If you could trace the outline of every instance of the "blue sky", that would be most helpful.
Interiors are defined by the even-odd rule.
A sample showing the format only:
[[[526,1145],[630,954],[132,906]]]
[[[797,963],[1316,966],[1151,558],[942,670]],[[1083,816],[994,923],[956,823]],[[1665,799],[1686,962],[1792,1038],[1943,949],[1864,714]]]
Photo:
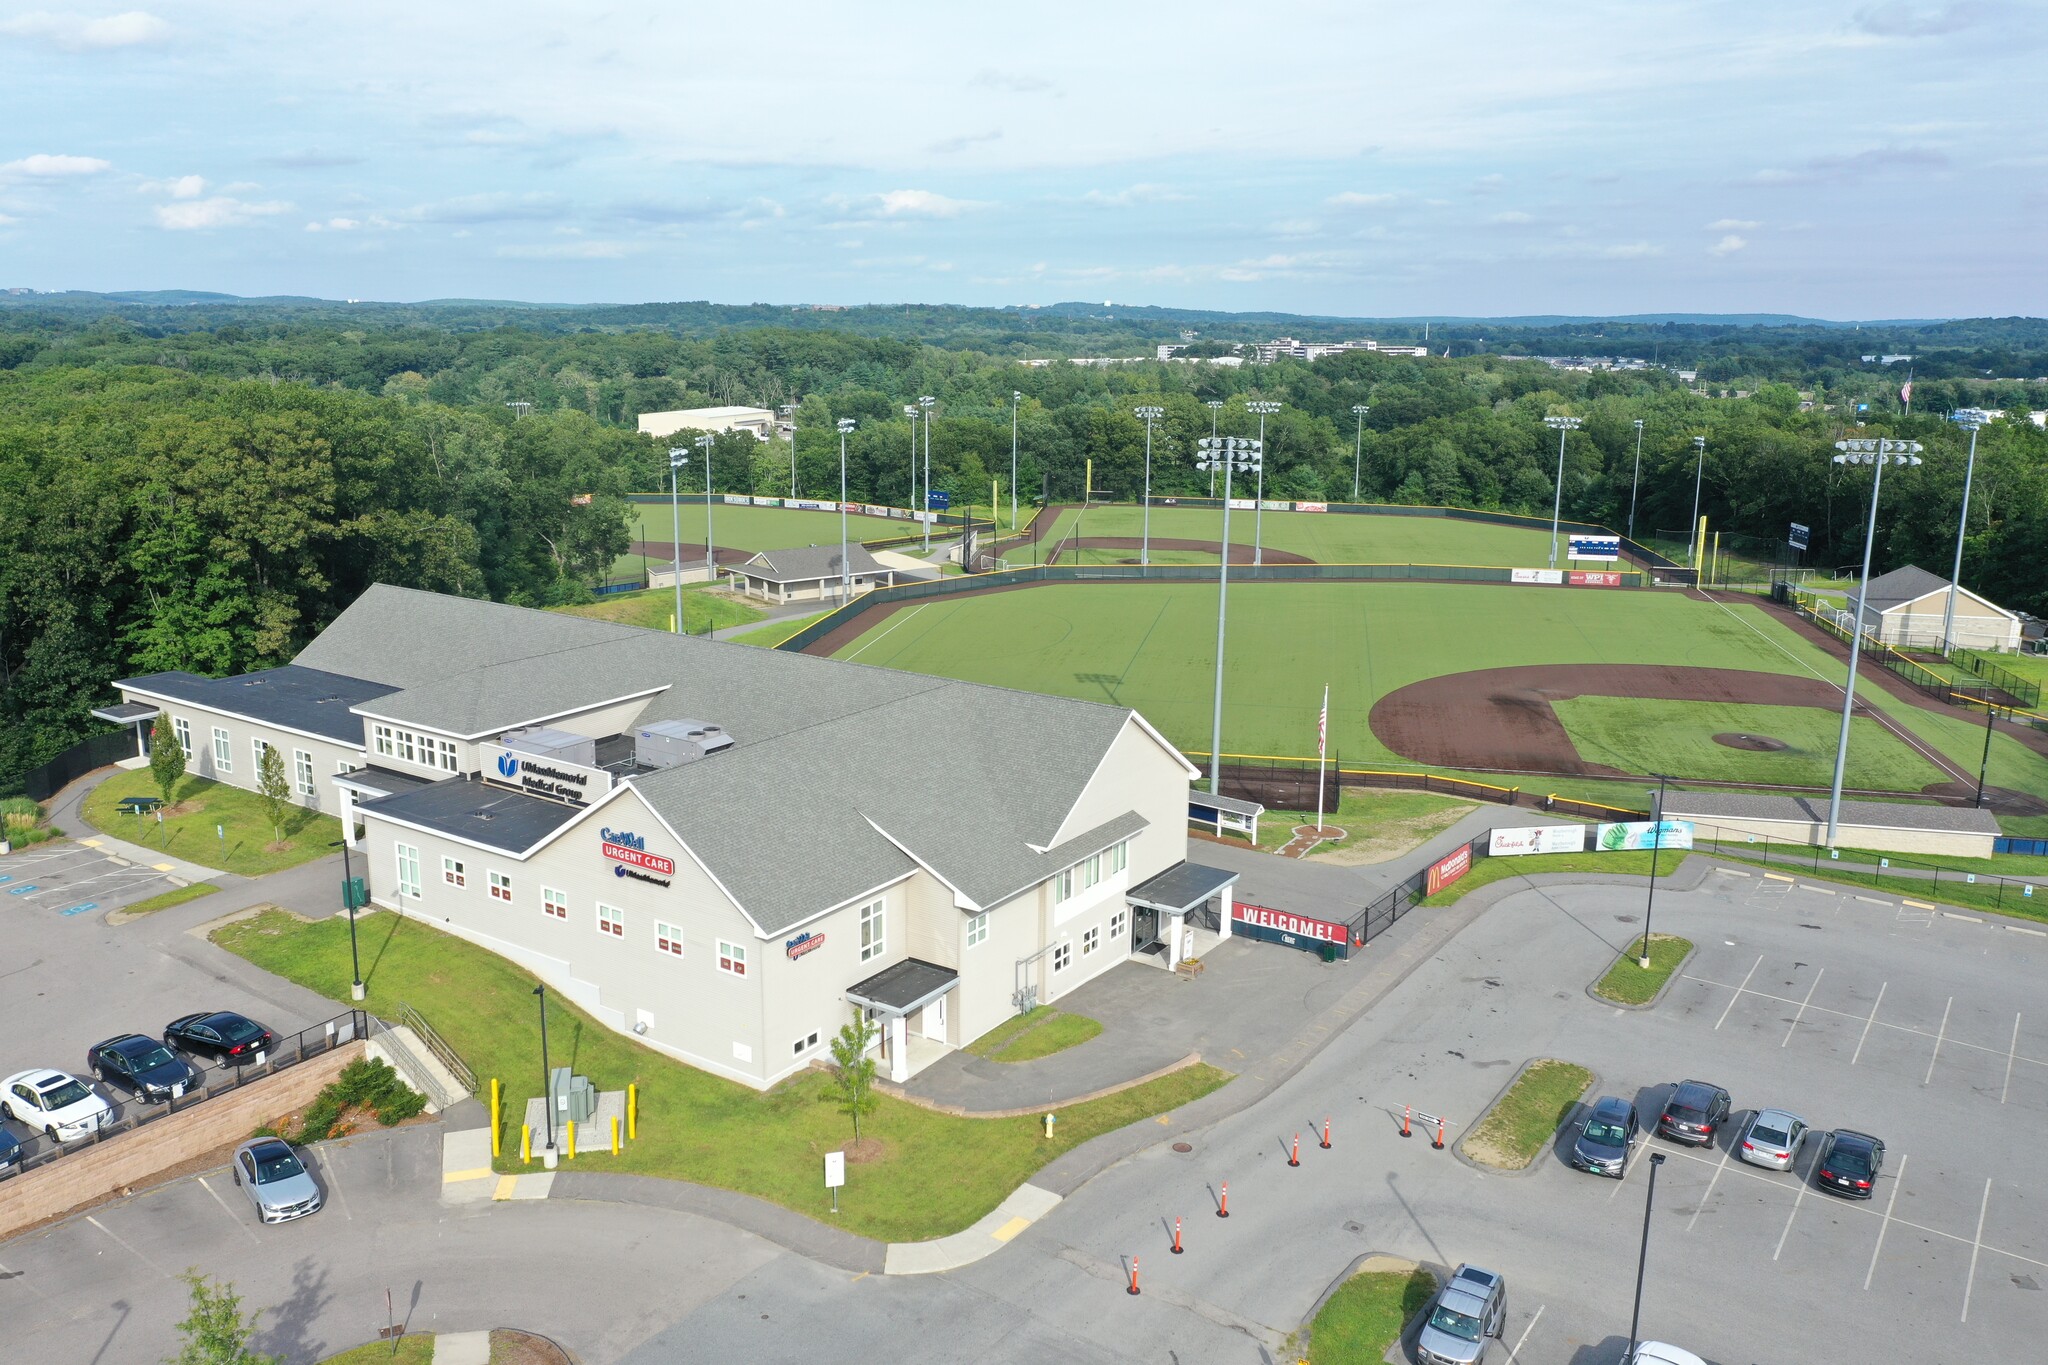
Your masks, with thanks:
[[[2048,313],[2048,6],[2037,1],[1461,0],[985,6],[919,4],[492,4],[185,0],[141,10],[0,3],[0,287],[197,289],[391,299],[461,296],[576,301],[1043,303],[1071,299],[1359,315],[1783,311],[1842,318]]]

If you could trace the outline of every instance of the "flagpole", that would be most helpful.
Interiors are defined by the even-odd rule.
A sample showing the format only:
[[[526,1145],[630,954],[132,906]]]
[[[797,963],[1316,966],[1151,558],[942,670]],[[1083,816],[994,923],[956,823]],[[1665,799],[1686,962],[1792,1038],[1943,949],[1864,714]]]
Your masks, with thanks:
[[[1319,720],[1318,755],[1318,801],[1316,831],[1320,836],[1324,825],[1324,780],[1327,726],[1328,688],[1326,683]]]

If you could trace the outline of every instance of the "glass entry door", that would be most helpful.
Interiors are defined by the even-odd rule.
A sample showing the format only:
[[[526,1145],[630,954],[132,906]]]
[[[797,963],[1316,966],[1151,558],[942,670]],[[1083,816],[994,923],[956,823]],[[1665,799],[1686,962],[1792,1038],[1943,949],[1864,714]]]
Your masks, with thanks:
[[[1156,908],[1136,907],[1133,912],[1133,935],[1132,948],[1134,952],[1157,954],[1165,951],[1165,945],[1159,941],[1159,916]]]

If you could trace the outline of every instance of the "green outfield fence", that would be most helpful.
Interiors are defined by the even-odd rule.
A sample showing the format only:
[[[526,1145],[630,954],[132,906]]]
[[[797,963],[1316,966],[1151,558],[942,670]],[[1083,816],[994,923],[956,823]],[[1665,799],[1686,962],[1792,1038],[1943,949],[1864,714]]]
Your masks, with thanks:
[[[1109,565],[1093,566],[1044,565],[987,573],[967,574],[875,589],[788,636],[774,648],[797,653],[868,611],[893,603],[1035,583],[1113,582],[1205,582],[1217,579],[1221,565]],[[1487,566],[1394,564],[1370,565],[1232,565],[1232,582],[1403,581],[1513,583],[1514,568]],[[1618,571],[1621,588],[1641,587],[1643,575],[1636,571]],[[1565,587],[1573,584],[1527,586]]]

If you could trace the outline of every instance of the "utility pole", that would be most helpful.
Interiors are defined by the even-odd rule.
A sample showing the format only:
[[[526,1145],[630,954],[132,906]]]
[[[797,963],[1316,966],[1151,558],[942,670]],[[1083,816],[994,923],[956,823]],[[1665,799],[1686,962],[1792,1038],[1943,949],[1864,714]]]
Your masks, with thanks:
[[[798,404],[783,404],[779,409],[782,415],[786,417],[790,426],[790,446],[791,450],[790,467],[791,482],[789,495],[792,500],[798,498],[797,485],[797,448],[795,415],[798,409]]]
[[[1208,400],[1205,404],[1212,412],[1212,439],[1216,438],[1218,416],[1226,404],[1221,400]],[[1215,469],[1212,464],[1209,469],[1210,475],[1209,497],[1214,498],[1216,493],[1215,482]]]
[[[672,563],[675,621],[674,628],[676,633],[683,634],[683,607],[680,556],[679,487],[679,470],[690,461],[687,447],[675,447],[668,450],[671,474],[672,496],[672,533],[674,538]]]
[[[1954,651],[1953,624],[1959,586],[1960,572],[1974,469],[1974,461],[1980,422],[1974,417],[1961,423],[1970,431],[1968,462],[1954,558],[1944,620],[1942,646],[1945,657]]]
[[[1370,412],[1370,405],[1354,405],[1351,409],[1357,420],[1357,432],[1355,442],[1353,503],[1359,503],[1361,496],[1362,450],[1362,431],[1363,417]]]
[[[713,533],[713,465],[712,460],[716,437],[709,432],[696,437],[695,445],[704,451],[706,482],[705,499],[706,521],[706,564],[709,575],[708,581],[715,585],[717,581],[717,570],[715,562],[715,541]]]
[[[932,410],[936,400],[933,396],[922,396],[917,400],[924,417],[924,453],[923,472],[924,496],[923,549],[928,554],[930,549],[931,527],[931,507],[930,443]]]
[[[841,606],[850,601],[851,584],[846,507],[847,487],[846,436],[857,425],[854,418],[841,418],[836,422],[840,440],[840,483],[841,555],[842,583]]]
[[[1634,524],[1636,515],[1642,445],[1645,423],[1643,419],[1634,419],[1633,424],[1636,431],[1636,445],[1634,471],[1632,478],[1631,503],[1628,525],[1629,540],[1634,541]]]
[[[1247,404],[1248,411],[1257,413],[1260,419],[1258,443],[1259,459],[1257,463],[1257,489],[1255,513],[1255,532],[1254,567],[1262,566],[1263,462],[1263,449],[1265,434],[1266,416],[1279,411],[1283,405],[1277,401],[1259,400]]]
[[[1582,425],[1582,419],[1568,416],[1551,416],[1544,419],[1547,426],[1559,432],[1559,449],[1557,475],[1554,496],[1553,531],[1549,562],[1550,568],[1555,568],[1558,562],[1559,532],[1561,513],[1561,498],[1564,467],[1565,443],[1567,433]]]
[[[1144,476],[1144,501],[1142,515],[1141,554],[1141,568],[1149,566],[1149,539],[1150,481],[1152,458],[1153,425],[1156,419],[1163,417],[1163,409],[1156,406],[1142,406],[1134,409],[1134,414],[1146,422],[1146,446]]]
[[[1233,473],[1240,468],[1256,470],[1262,465],[1262,451],[1257,443],[1240,438],[1213,437],[1199,443],[1201,450],[1200,467],[1213,470],[1220,467],[1224,474],[1224,499],[1223,552],[1219,569],[1218,622],[1210,762],[1210,793],[1220,796],[1220,762],[1224,667],[1225,625],[1227,607],[1230,493]]]
[[[1018,414],[1022,396],[1021,391],[1013,390],[1012,455],[1012,516],[1011,531],[1016,532],[1018,517],[1018,497],[1017,492],[1018,470]]]

